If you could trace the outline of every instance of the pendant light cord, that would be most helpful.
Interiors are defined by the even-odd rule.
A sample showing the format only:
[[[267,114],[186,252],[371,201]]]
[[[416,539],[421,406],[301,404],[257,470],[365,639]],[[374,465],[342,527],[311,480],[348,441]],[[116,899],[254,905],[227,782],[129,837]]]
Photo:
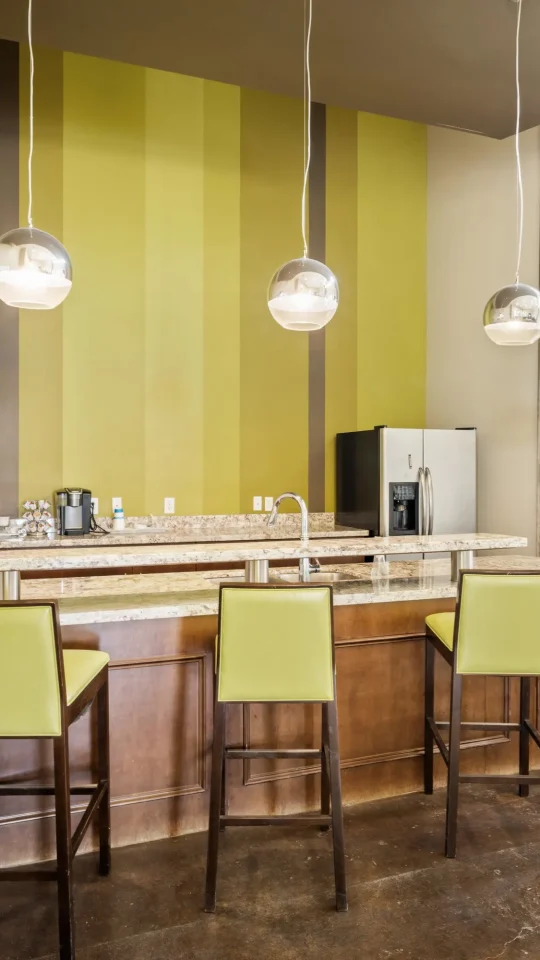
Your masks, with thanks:
[[[32,166],[34,142],[34,73],[35,69],[32,36],[32,0],[28,0],[28,37],[30,61],[30,67],[29,120],[29,143],[28,166],[28,227],[33,228],[32,211],[33,194],[32,187]]]
[[[516,80],[516,127],[515,142],[518,220],[517,229],[517,253],[516,276],[516,284],[519,284],[523,237],[524,202],[523,193],[523,184],[520,147],[521,94],[520,87],[520,35],[522,4],[522,0],[518,0],[515,70]]]
[[[308,255],[308,246],[306,220],[306,203],[311,157],[311,85],[310,52],[312,22],[313,0],[308,0],[308,10],[307,33],[305,33],[304,89],[304,172],[302,196],[302,221],[303,255],[305,259]]]

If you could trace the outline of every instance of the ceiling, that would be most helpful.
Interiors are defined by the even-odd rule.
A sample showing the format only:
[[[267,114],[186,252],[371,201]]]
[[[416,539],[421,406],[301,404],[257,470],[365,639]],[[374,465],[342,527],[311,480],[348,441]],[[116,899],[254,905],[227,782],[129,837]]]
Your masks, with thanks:
[[[514,47],[517,6],[513,0],[315,0],[312,46],[313,97],[321,102],[398,117],[467,129],[498,138],[511,135],[515,124]],[[34,3],[34,43],[290,95],[302,96],[303,0],[46,0]],[[523,0],[521,61],[523,129],[540,124],[540,0]],[[26,35],[26,0],[1,0],[0,34],[4,39],[24,40]]]

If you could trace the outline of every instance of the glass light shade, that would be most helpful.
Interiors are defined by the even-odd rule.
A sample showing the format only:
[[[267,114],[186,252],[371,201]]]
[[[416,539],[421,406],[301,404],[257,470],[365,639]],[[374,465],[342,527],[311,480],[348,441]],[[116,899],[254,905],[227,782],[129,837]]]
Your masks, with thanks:
[[[24,227],[12,230],[0,237],[0,299],[8,305],[17,308],[39,310],[52,309],[60,304],[68,295],[72,286],[72,268],[70,258],[65,248],[54,236],[33,227]]]
[[[339,299],[339,289],[336,277],[326,265],[319,261],[307,258],[300,258],[288,262],[280,267],[271,280],[268,291],[268,307],[275,320],[285,329],[308,332],[320,329],[330,321],[337,310]]]
[[[483,320],[485,332],[492,341],[498,345],[517,346],[531,345],[540,337],[540,291],[535,288],[525,284],[518,283],[513,285],[504,287],[496,292],[485,307]]]

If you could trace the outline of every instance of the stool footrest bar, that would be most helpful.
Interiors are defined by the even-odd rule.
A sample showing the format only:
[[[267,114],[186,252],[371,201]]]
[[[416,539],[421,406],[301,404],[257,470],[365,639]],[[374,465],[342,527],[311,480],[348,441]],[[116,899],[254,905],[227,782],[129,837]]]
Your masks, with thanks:
[[[505,783],[520,784],[540,784],[540,775],[515,775],[511,774],[507,775],[485,774],[479,775],[459,775],[459,783],[466,783],[501,784]]]
[[[538,747],[540,747],[540,734],[538,730],[531,724],[529,720],[525,719],[524,724],[527,731]]]
[[[0,784],[0,796],[55,796],[55,790],[53,786],[48,786],[36,785],[32,786],[6,785]],[[70,788],[70,795],[89,795],[94,793],[98,789],[98,784],[89,784],[85,785],[75,785]]]
[[[504,722],[486,722],[464,721],[466,722],[461,722],[460,727],[469,729],[508,730],[520,730],[520,723]],[[446,728],[450,726],[449,721],[442,721],[436,720],[435,722],[437,726]]]
[[[220,816],[220,823],[226,826],[280,825],[331,825],[332,819],[331,815],[314,814],[313,816],[309,815],[258,816],[234,816],[226,815]]]
[[[285,759],[289,758],[302,759],[308,759],[319,758],[323,755],[320,749],[258,749],[226,748],[225,755],[227,759]]]
[[[427,717],[427,721],[429,725],[440,752],[447,766],[449,762],[449,753],[448,748],[441,736],[436,723],[431,717]]]
[[[21,881],[55,881],[59,878],[56,870],[30,870],[0,869],[0,881],[16,882]]]
[[[74,856],[80,844],[89,825],[91,819],[98,807],[108,787],[108,781],[103,781],[98,786],[93,794],[91,799],[72,837],[72,855]]]

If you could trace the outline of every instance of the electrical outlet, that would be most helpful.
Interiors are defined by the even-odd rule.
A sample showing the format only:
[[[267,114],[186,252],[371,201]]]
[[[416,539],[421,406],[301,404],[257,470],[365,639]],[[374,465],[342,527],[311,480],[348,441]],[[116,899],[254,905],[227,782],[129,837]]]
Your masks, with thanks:
[[[262,511],[262,496],[254,496],[253,499],[253,511],[256,512]]]
[[[175,514],[175,497],[166,497],[164,500],[164,514],[172,515]]]
[[[99,512],[99,500],[96,496],[91,498],[91,503],[94,516],[97,516]]]
[[[272,510],[274,503],[274,498],[271,496],[265,496],[264,501],[264,508],[265,512],[269,512]]]
[[[113,514],[116,508],[122,508],[122,497],[113,497],[112,500],[112,510]]]

